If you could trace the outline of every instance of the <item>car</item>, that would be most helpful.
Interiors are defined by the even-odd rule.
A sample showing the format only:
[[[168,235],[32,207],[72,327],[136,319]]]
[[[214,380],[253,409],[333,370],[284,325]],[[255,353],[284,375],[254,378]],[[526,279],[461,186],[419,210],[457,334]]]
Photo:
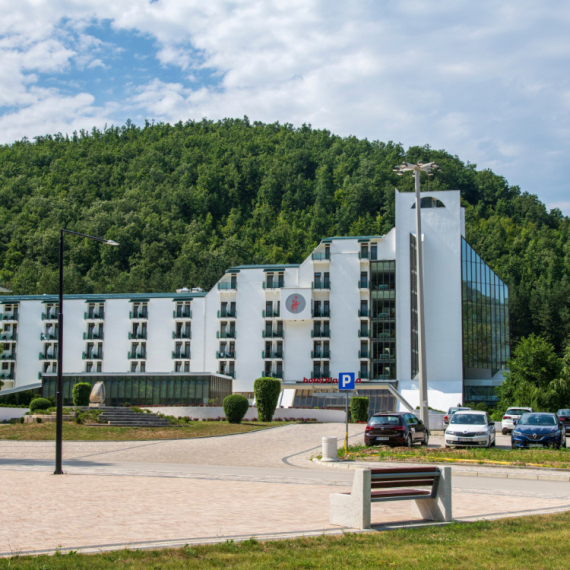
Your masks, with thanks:
[[[454,413],[446,430],[444,436],[444,447],[457,446],[473,446],[490,447],[495,446],[496,442],[495,423],[489,419],[487,412],[479,411],[466,411],[462,410]]]
[[[506,435],[512,432],[515,426],[515,422],[520,418],[522,414],[529,412],[533,412],[532,407],[509,407],[505,413],[502,418],[502,434]]]
[[[467,411],[472,409],[469,407],[450,407],[447,413],[444,417],[443,421],[444,425],[448,425],[450,420],[454,413],[458,411]]]
[[[557,448],[566,447],[566,429],[556,414],[543,412],[527,412],[520,417],[516,422],[515,428],[511,434],[511,445],[512,449],[539,447],[552,447]]]
[[[364,442],[366,446],[371,446],[376,444],[380,444],[392,446],[405,446],[410,447],[416,443],[423,445],[427,445],[429,441],[429,431],[423,422],[412,413],[404,412],[392,412],[388,413],[378,413],[373,415],[370,419],[365,429],[364,438]]]
[[[557,415],[560,421],[565,427],[570,426],[570,409],[561,409],[557,411]]]

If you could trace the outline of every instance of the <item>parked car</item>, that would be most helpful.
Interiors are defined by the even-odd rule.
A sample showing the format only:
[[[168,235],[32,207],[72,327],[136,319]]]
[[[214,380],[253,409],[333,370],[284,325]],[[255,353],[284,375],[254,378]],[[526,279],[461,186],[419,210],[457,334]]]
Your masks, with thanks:
[[[534,411],[529,407],[509,407],[505,413],[502,418],[502,434],[505,435],[512,432],[515,426],[515,422],[520,418],[522,414]]]
[[[429,431],[420,419],[411,413],[405,412],[392,412],[390,413],[378,413],[373,415],[370,419],[365,429],[364,438],[364,442],[366,446],[380,444],[394,446],[406,446],[410,447],[416,443],[427,445],[429,440]]]
[[[472,409],[469,407],[450,407],[448,411],[443,420],[444,425],[448,425],[451,418],[457,411],[467,411]]]
[[[566,447],[566,429],[556,414],[542,412],[524,413],[516,422],[515,428],[512,432],[511,437],[511,443],[512,449],[519,448],[546,447],[556,447],[554,448]]]
[[[495,423],[489,419],[487,412],[479,411],[465,411],[461,410],[454,413],[445,432],[444,441],[444,447],[455,446],[477,446],[488,447],[495,446],[496,442]]]
[[[557,415],[561,423],[566,427],[570,426],[570,409],[562,409],[558,410]]]

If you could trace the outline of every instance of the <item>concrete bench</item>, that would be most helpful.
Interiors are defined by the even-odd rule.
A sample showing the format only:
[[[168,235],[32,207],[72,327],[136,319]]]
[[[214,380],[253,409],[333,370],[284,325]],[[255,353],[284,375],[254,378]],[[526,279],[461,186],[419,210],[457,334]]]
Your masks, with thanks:
[[[451,522],[452,518],[451,467],[401,467],[385,469],[356,469],[355,471],[351,493],[335,494],[330,495],[330,524],[360,529],[370,528],[371,520],[371,503],[398,500],[413,500],[412,509],[412,516],[434,521]]]

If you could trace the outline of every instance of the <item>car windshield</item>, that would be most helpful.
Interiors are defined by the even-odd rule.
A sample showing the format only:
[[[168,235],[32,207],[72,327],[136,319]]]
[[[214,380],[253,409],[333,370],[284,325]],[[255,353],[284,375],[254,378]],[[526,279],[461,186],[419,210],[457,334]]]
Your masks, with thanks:
[[[533,414],[529,413],[524,413],[526,414],[522,415],[519,421],[519,425],[542,426],[551,426],[556,425],[556,421],[554,416],[550,415]]]
[[[393,415],[389,415],[385,416],[373,416],[370,420],[370,425],[399,425],[400,421],[400,417]]]
[[[570,416],[570,409],[560,409],[562,410],[558,410],[557,414],[560,416]]]
[[[508,409],[506,413],[508,415],[521,415],[525,413],[527,413],[530,411],[527,409],[523,409],[511,408],[513,409]]]
[[[468,410],[471,408],[459,407],[453,407],[449,409],[448,414],[448,415],[452,415],[461,410]]]
[[[484,415],[480,414],[457,413],[452,416],[451,422],[452,424],[473,425],[486,425],[486,419]]]

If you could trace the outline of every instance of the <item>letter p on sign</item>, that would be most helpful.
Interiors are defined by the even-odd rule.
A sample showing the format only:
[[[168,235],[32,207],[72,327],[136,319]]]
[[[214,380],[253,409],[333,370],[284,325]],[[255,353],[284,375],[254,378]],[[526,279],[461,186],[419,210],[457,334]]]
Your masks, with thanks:
[[[339,373],[339,390],[355,390],[355,373]]]

